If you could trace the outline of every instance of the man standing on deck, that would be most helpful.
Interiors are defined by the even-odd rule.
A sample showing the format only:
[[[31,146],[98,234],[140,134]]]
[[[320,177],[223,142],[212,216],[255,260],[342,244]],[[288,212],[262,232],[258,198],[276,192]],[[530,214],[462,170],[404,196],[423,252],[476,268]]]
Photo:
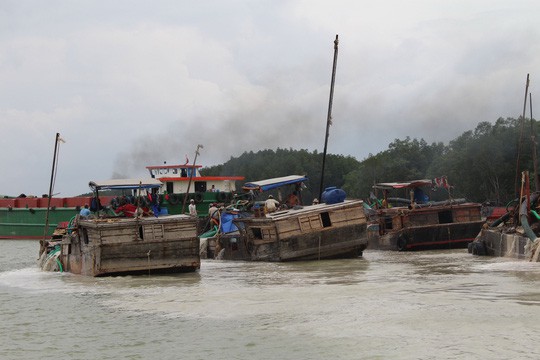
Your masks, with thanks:
[[[191,199],[190,202],[190,204],[188,208],[189,210],[189,215],[193,216],[197,216],[197,212],[196,207],[194,200],[195,199]]]
[[[219,225],[219,210],[216,203],[212,203],[210,208],[209,209],[209,215],[210,219],[215,225]]]

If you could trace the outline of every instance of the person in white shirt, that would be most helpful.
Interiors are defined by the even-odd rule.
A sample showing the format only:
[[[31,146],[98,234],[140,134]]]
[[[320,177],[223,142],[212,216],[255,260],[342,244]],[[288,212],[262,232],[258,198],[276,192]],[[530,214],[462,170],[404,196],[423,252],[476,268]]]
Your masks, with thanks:
[[[191,199],[190,201],[189,210],[189,215],[196,216],[197,216],[197,212],[196,207],[194,200],[195,199]]]
[[[267,213],[270,213],[276,211],[279,205],[279,203],[278,201],[274,199],[272,195],[269,195],[268,199],[265,202],[265,208]]]

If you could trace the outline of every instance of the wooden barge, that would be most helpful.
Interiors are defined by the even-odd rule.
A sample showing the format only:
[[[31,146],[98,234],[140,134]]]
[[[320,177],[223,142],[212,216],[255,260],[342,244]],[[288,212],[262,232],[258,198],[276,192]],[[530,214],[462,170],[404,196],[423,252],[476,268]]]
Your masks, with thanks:
[[[540,204],[540,191],[524,196],[512,206],[507,207],[505,212],[498,218],[485,224],[473,242],[469,244],[468,249],[469,253],[480,256],[504,257],[528,260],[534,262],[540,262],[540,214],[537,212]]]
[[[71,273],[92,276],[171,273],[195,271],[200,268],[198,229],[198,218],[185,215],[171,215],[145,214],[147,209],[139,209],[132,215],[111,214],[108,209],[103,208],[85,218],[78,215],[70,222],[63,234],[56,234],[48,241],[42,244],[40,252],[40,265],[43,270],[56,271],[66,271]],[[108,182],[92,183],[98,200],[98,190],[118,188],[120,186],[125,189],[131,188],[137,191],[160,188],[161,183],[158,179],[148,180],[116,180]]]
[[[252,212],[237,211],[233,208],[223,213],[233,214],[232,231],[226,232],[221,231],[209,238],[205,238],[209,256],[227,260],[268,261],[272,262],[303,260],[314,260],[338,258],[352,258],[361,256],[367,245],[367,220],[362,200],[343,200],[336,203],[325,203],[309,205],[297,205],[291,208],[266,213],[263,208],[252,208]],[[267,190],[280,186],[297,184],[307,179],[301,176],[290,176],[288,182],[282,182],[283,178],[265,180],[260,190]]]
[[[481,216],[481,203],[468,203],[461,199],[436,202],[425,201],[425,196],[420,199],[418,195],[414,195],[416,189],[421,186],[432,186],[432,180],[415,180],[415,181],[395,183],[383,183],[375,185],[374,188],[384,190],[384,198],[377,210],[377,221],[368,227],[369,249],[394,250],[402,251],[432,249],[466,248],[468,244],[473,241],[484,223]],[[387,197],[389,189],[409,189],[411,193],[411,199],[401,199],[405,205],[390,206],[392,199]]]

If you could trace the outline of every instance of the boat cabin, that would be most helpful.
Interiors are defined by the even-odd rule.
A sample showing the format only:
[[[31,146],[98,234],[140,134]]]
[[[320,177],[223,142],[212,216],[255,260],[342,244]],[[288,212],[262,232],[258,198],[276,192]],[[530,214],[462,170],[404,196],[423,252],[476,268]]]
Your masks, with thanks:
[[[170,194],[178,194],[188,192],[188,186],[190,193],[195,192],[229,192],[231,193],[236,191],[235,181],[241,181],[245,178],[241,176],[201,176],[199,169],[203,166],[199,165],[190,164],[178,165],[170,165],[165,164],[156,166],[146,166],[152,178],[157,179],[162,182],[161,191]]]

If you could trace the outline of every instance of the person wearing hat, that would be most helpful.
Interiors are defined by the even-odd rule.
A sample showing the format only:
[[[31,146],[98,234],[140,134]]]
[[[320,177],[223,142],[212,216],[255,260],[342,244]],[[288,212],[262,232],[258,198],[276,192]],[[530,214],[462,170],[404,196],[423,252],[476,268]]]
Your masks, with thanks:
[[[212,221],[215,225],[218,225],[219,223],[219,210],[217,206],[217,203],[212,203],[209,209],[209,216]]]
[[[272,195],[269,195],[267,200],[265,202],[265,209],[266,213],[271,213],[277,210],[279,203],[278,201],[274,199]]]
[[[190,202],[190,204],[188,208],[189,210],[189,215],[193,216],[197,216],[197,212],[196,207],[194,200],[195,199],[191,199]]]

